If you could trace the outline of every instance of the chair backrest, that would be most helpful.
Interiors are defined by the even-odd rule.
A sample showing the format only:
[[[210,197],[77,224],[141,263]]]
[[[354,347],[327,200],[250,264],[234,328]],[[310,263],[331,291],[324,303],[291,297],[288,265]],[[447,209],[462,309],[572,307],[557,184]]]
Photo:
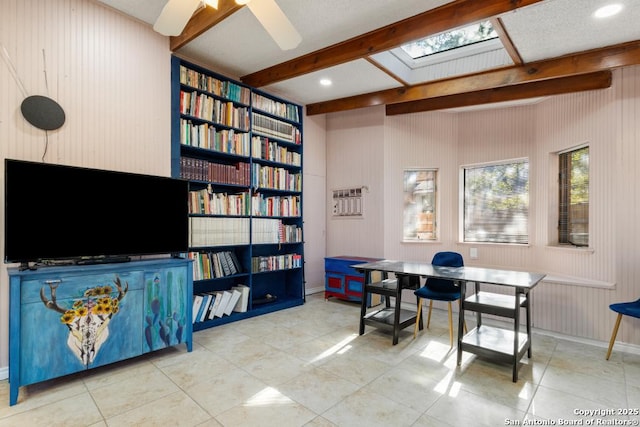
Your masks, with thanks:
[[[454,267],[462,267],[464,264],[462,255],[460,253],[448,251],[443,251],[435,254],[431,262],[432,265]],[[442,279],[430,278],[426,280],[425,285],[430,289],[439,292],[456,292],[460,289],[455,285],[453,281]]]

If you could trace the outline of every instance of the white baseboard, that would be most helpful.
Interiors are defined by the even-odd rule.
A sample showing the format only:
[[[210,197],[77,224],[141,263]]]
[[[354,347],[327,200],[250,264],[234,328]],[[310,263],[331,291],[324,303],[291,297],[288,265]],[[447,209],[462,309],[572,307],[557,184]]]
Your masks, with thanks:
[[[322,287],[315,287],[313,288],[306,288],[305,291],[305,295],[311,295],[317,293],[324,292],[326,288]]]

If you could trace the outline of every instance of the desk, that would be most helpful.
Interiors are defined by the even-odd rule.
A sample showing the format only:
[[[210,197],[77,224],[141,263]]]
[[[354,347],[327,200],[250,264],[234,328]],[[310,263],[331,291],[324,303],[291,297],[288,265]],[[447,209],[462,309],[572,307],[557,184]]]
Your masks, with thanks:
[[[351,266],[360,271],[380,271],[384,274],[393,273],[400,277],[407,277],[407,282],[418,282],[408,278],[415,277],[450,279],[460,286],[462,298],[459,316],[458,335],[457,364],[461,364],[462,352],[467,351],[499,361],[510,362],[513,366],[513,381],[517,383],[518,373],[518,363],[525,353],[531,358],[531,337],[530,292],[545,276],[544,274],[473,267],[451,267],[435,266],[428,263],[383,260],[381,261]],[[513,330],[487,326],[482,324],[482,313],[513,319]],[[465,334],[463,334],[464,310],[477,312],[477,327]],[[482,284],[497,285],[511,290],[512,294],[500,294],[479,290]],[[520,333],[520,308],[526,310],[526,333]],[[474,293],[466,298],[466,287],[468,283],[474,283]],[[361,316],[360,334],[363,333],[363,312]]]

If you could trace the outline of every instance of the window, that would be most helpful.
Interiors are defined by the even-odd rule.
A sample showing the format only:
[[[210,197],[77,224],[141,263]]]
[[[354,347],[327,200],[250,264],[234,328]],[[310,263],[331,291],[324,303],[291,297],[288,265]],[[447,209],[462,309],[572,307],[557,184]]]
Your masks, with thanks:
[[[559,154],[559,200],[558,243],[563,244],[570,244],[578,246],[588,246],[589,240],[589,146],[579,148]]]
[[[447,51],[461,47],[497,38],[498,37],[489,20],[478,23],[454,30],[445,32],[400,46],[411,58],[416,59],[441,52]]]
[[[516,160],[503,163],[464,167],[463,171],[463,241],[470,242],[512,243],[523,244],[528,244],[528,230],[529,188],[528,179],[529,165],[527,160]]]
[[[436,240],[437,236],[436,209],[436,192],[437,188],[436,183],[437,170],[433,169],[416,169],[412,170],[405,170],[403,182],[404,186],[404,210],[403,233],[403,241],[415,241]]]

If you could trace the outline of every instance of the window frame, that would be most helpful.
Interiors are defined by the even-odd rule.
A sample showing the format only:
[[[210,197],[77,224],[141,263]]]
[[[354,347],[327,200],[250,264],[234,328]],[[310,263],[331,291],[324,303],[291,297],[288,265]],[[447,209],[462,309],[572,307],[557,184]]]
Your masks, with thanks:
[[[589,199],[591,175],[590,164],[591,151],[589,143],[584,143],[555,153],[555,165],[557,169],[556,179],[557,189],[554,195],[557,197],[555,207],[555,237],[553,241],[558,247],[579,248],[588,248],[591,246],[590,235],[590,216],[589,212],[590,208],[590,199]],[[564,213],[563,198],[570,198],[570,194],[567,189],[571,186],[570,182],[563,182],[562,172],[562,158],[566,156],[570,163],[570,155],[586,148],[587,150],[588,161],[587,166],[587,186],[586,190],[587,196],[586,221],[587,226],[586,237],[586,243],[571,241],[570,235],[572,230],[569,224],[571,216],[567,207]],[[564,231],[562,226],[563,220],[567,223]],[[571,202],[565,200],[565,205],[569,206]],[[570,170],[572,166],[570,164],[566,167]]]
[[[531,244],[531,232],[530,209],[531,190],[530,186],[531,180],[530,176],[531,168],[531,163],[529,157],[519,157],[516,158],[480,163],[461,165],[459,171],[459,219],[458,224],[459,242],[466,244],[484,244],[507,245],[527,246]],[[526,164],[527,168],[526,197],[527,208],[526,211],[526,242],[508,241],[478,240],[468,240],[465,231],[466,209],[467,205],[466,200],[465,176],[468,169],[475,169],[487,167],[513,164],[520,163]]]
[[[439,201],[438,188],[439,168],[415,167],[413,168],[405,168],[403,172],[402,184],[403,206],[402,239],[402,243],[425,243],[438,241],[439,237],[438,216],[439,218]],[[413,182],[418,182],[418,178],[414,181],[408,179],[408,174],[420,174],[422,173],[427,174],[426,178],[429,174],[433,174],[432,183],[432,190],[426,189],[424,193],[419,190],[416,193],[415,186],[413,191],[409,191]],[[407,233],[407,225],[412,217],[415,221],[415,237],[410,236],[413,233]],[[416,200],[416,196],[420,198],[424,208],[419,208],[416,204],[411,205],[410,202]],[[432,199],[430,205],[426,205],[427,194]],[[430,180],[425,178],[424,183]]]

